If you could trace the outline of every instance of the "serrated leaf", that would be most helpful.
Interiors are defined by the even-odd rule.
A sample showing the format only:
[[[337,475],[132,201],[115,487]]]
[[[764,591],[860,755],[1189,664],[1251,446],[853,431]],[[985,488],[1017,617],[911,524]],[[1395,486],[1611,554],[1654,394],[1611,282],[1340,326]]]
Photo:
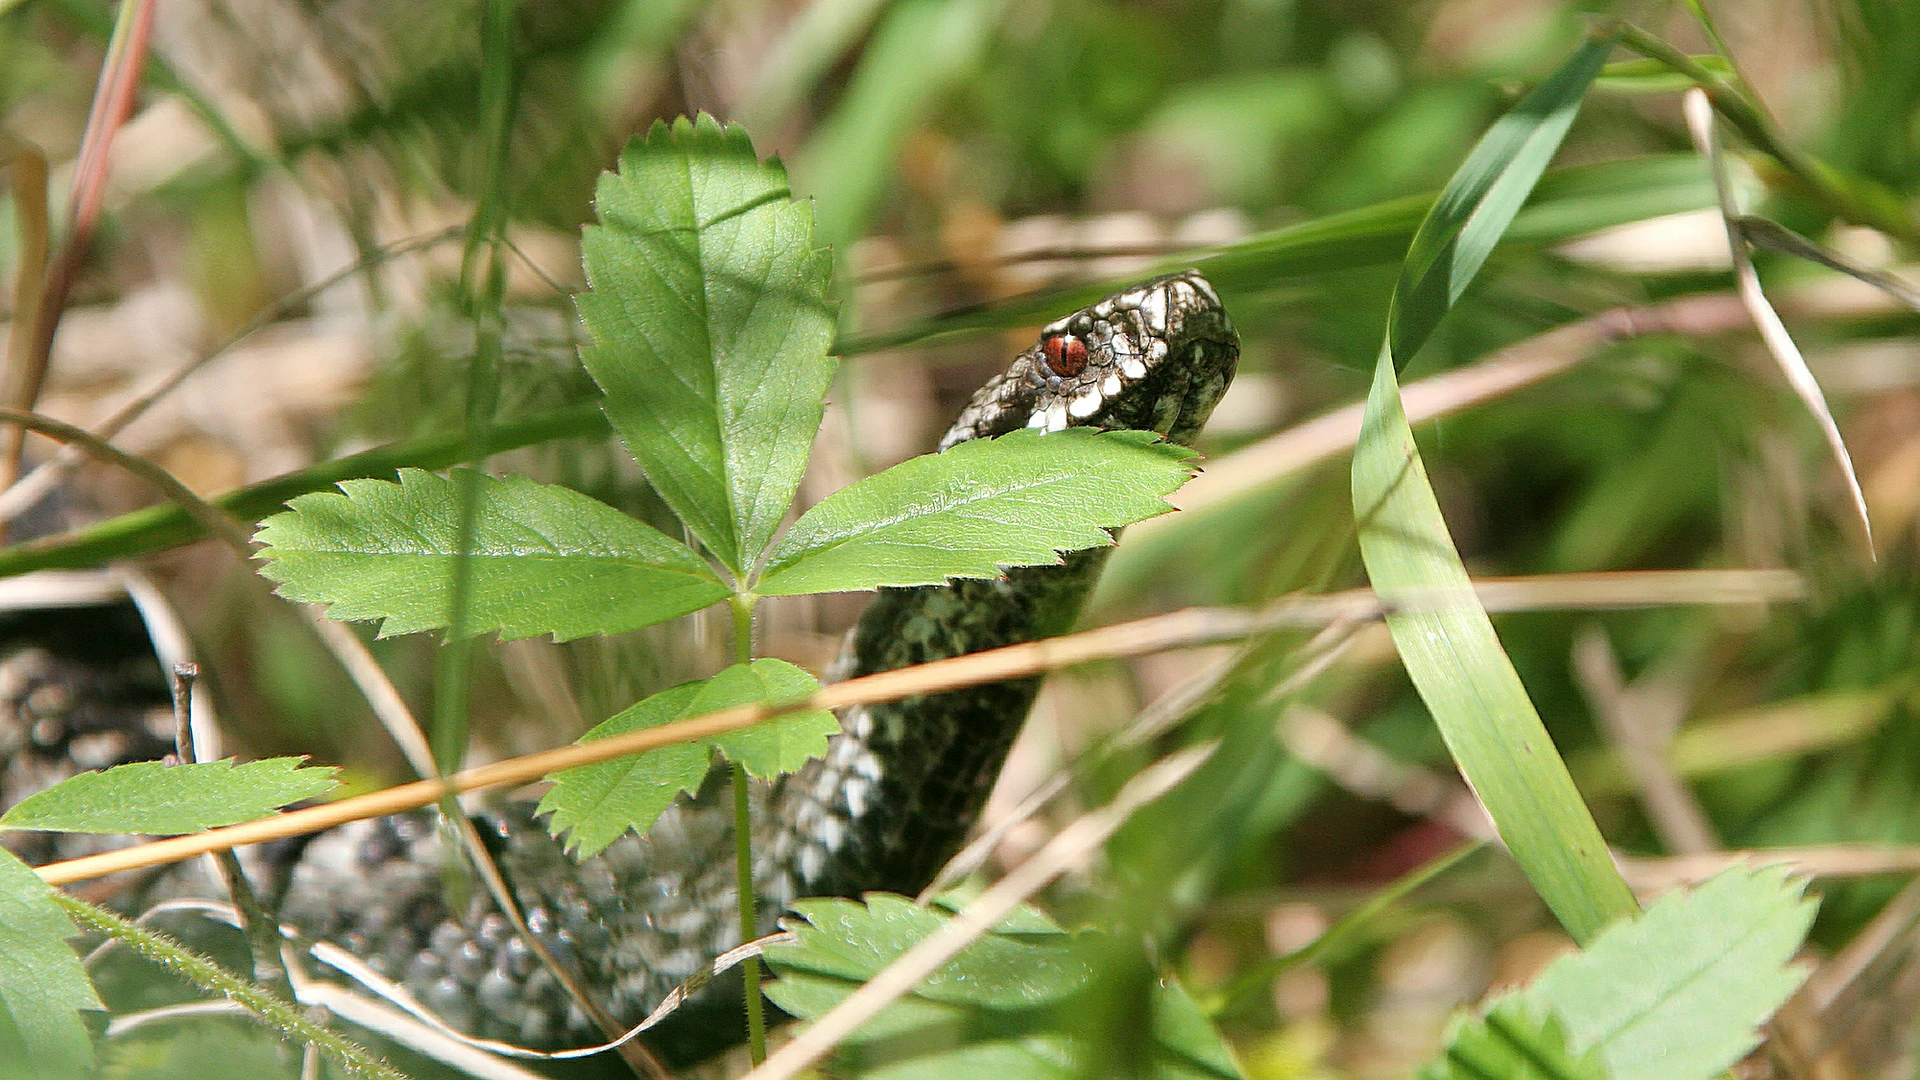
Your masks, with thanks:
[[[595,193],[599,224],[584,230],[584,260],[591,291],[578,297],[579,310],[594,343],[581,348],[582,360],[605,394],[609,420],[656,490],[708,549],[740,576],[770,541],[788,509],[818,428],[836,361],[828,355],[835,318],[828,296],[831,256],[814,246],[811,208],[791,199],[784,170],[777,160],[759,161],[745,130],[706,117],[655,124],[646,138],[628,143],[616,173],[603,173]]]
[[[1639,911],[1477,596],[1445,523],[1401,404],[1397,372],[1420,348],[1493,250],[1558,146],[1613,43],[1591,40],[1489,130],[1450,181],[1416,233],[1397,283],[1353,461],[1351,483],[1360,547],[1370,582],[1388,608],[1387,625],[1410,677],[1430,711],[1450,751],[1532,885],[1576,941],[1585,942],[1611,921]]]
[[[1690,891],[1669,892],[1641,917],[1610,926],[1582,951],[1554,961],[1524,993],[1529,1002],[1560,1015],[1575,1049],[1599,1054],[1613,1080],[1707,1080],[1738,1061],[1758,1043],[1758,1029],[1804,980],[1805,970],[1788,966],[1810,927],[1817,905],[1803,897],[1804,882],[1790,878],[1786,867],[1734,867]]]
[[[548,828],[579,858],[597,855],[630,829],[643,834],[680,793],[695,793],[708,771],[714,748],[762,779],[789,772],[826,750],[828,738],[839,730],[837,719],[827,710],[805,710],[710,740],[665,746],[639,755],[564,770],[551,776],[554,785],[541,800],[537,812],[552,815]],[[579,741],[585,742],[659,726],[741,704],[791,701],[819,690],[818,682],[794,665],[773,658],[727,668],[712,678],[685,683],[654,694],[593,728]]]
[[[138,761],[98,771],[80,773],[26,798],[0,816],[0,828],[88,833],[174,835],[196,832],[264,817],[287,805],[326,794],[337,786],[335,767],[303,767],[304,758],[282,757],[237,764],[232,760],[169,766],[158,761]]]
[[[566,769],[550,776],[553,785],[538,804],[537,813],[552,815],[547,827],[555,837],[564,837],[570,852],[580,859],[597,855],[630,829],[643,834],[681,792],[695,792],[709,768],[711,751],[699,743],[667,745],[639,755]],[[585,743],[628,732],[656,727],[695,715],[692,706],[704,683],[696,680],[656,693],[595,726],[578,741]]]
[[[1442,1054],[1419,1070],[1419,1080],[1609,1080],[1609,1075],[1595,1054],[1577,1055],[1569,1048],[1569,1040],[1559,1019],[1549,1010],[1533,1006],[1519,995],[1508,995],[1496,1001],[1484,1016],[1462,1017],[1450,1028]]]
[[[829,738],[840,730],[838,722],[830,711],[817,709],[797,712],[714,738],[711,742],[722,754],[758,779],[769,779],[798,769],[805,762],[826,752]],[[759,659],[748,664],[729,667],[708,680],[694,704],[695,715],[755,702],[780,703],[801,700],[820,690],[819,683],[805,671],[783,660]]]
[[[1070,428],[1047,435],[1024,430],[993,439],[969,440],[943,453],[918,457],[842,489],[807,511],[783,538],[755,590],[768,596],[934,584],[954,578],[993,578],[1007,567],[1057,562],[1061,552],[1111,544],[1111,530],[1170,510],[1165,500],[1192,475],[1190,450],[1156,440],[1152,433]]]
[[[1060,1021],[1095,975],[1087,949],[1098,941],[1087,934],[1068,934],[1032,908],[1022,908],[937,970],[909,996],[889,1006],[840,1044],[840,1065],[865,1078],[977,1076],[988,1066],[998,1080],[1036,1080],[1078,1075],[1075,1039]],[[801,918],[782,920],[796,940],[769,948],[765,958],[780,978],[766,993],[781,1008],[803,1019],[818,1018],[951,917],[946,911],[917,906],[904,897],[874,892],[862,903],[840,899],[805,899],[794,906]],[[1165,982],[1155,990],[1155,1074],[1162,1077],[1235,1077],[1239,1074],[1215,1030],[1177,983]]]
[[[698,610],[727,596],[729,591],[691,550],[644,524],[579,492],[520,476],[482,477],[477,512],[468,546],[471,589],[465,623],[475,634],[497,629],[502,639],[551,634],[558,640],[636,629]],[[341,482],[341,493],[319,492],[293,499],[287,511],[268,518],[255,536],[268,563],[261,570],[288,599],[328,604],[330,617],[341,620],[382,620],[382,637],[446,627],[449,620],[453,568],[461,544],[456,482],[422,470],[402,469],[397,482],[364,479]]]
[[[28,1068],[37,1080],[60,1080],[92,1076],[92,1038],[78,1011],[103,1008],[74,950],[65,940],[76,935],[75,928],[51,897],[51,888],[10,852],[0,849],[0,1062]]]

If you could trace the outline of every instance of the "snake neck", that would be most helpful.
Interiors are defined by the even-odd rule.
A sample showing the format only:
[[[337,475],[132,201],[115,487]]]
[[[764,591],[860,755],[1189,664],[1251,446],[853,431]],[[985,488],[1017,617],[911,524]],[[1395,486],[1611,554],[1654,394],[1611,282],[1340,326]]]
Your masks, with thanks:
[[[1039,689],[1040,678],[1029,678],[850,709],[828,754],[777,786],[765,835],[768,853],[793,895],[855,895],[871,889],[916,894],[959,848],[976,820]],[[1060,565],[1014,569],[1001,579],[957,582],[949,586],[882,590],[850,639],[850,675],[865,675],[1053,636],[1071,629],[1110,550],[1103,548],[1069,554]]]

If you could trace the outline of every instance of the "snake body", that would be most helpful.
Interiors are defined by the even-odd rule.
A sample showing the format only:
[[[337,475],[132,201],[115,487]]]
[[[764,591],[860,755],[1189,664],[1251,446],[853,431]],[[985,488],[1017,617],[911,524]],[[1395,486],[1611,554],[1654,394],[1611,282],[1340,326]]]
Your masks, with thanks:
[[[825,757],[755,793],[755,880],[762,933],[799,897],[921,890],[964,841],[1038,692],[1037,677],[847,710]],[[458,1028],[482,1037],[546,1048],[597,1043],[602,1036],[479,889],[462,905],[447,899],[441,829],[418,813],[343,826],[272,857],[268,895],[285,923],[350,950]],[[643,839],[630,834],[596,857],[575,862],[522,802],[479,819],[533,932],[600,997],[600,1006],[623,1024],[636,1024],[672,989],[739,942],[729,789],[718,769],[696,796],[669,809]],[[941,442],[941,448],[1026,427],[1050,431],[1075,425],[1154,430],[1179,443],[1192,441],[1230,381],[1238,359],[1238,338],[1205,278],[1190,270],[1131,287],[1044,328],[1037,342],[979,390]],[[1056,634],[1069,630],[1107,555],[1105,548],[1067,554],[1059,565],[1013,569],[1000,578],[880,591],[850,636],[837,673],[858,676]],[[741,1039],[738,981],[708,986],[647,1037],[668,1061],[693,1060]]]

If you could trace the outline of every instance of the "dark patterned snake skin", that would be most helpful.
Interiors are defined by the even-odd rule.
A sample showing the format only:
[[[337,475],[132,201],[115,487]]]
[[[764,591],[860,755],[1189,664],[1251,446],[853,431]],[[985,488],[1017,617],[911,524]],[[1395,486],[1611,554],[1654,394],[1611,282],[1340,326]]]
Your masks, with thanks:
[[[762,932],[799,896],[920,891],[963,843],[1035,698],[1040,680],[1032,678],[848,711],[826,757],[756,793],[755,876]],[[350,950],[462,1031],[536,1048],[595,1044],[602,1038],[480,890],[455,911],[444,889],[442,834],[430,817],[416,813],[341,827],[267,857],[268,896],[287,925]],[[672,988],[739,943],[728,784],[717,770],[697,797],[670,808],[644,839],[629,835],[599,856],[576,864],[521,802],[478,819],[534,930],[622,1024],[638,1023]],[[1147,281],[1045,327],[1038,342],[977,392],[939,447],[1028,427],[1051,431],[1074,425],[1153,430],[1176,442],[1191,442],[1224,392],[1238,361],[1238,339],[1211,286],[1195,271]],[[837,674],[857,676],[1068,631],[1108,552],[1098,549],[1068,555],[1060,565],[1013,570],[1000,579],[881,591],[851,634]],[[668,1061],[690,1061],[742,1039],[739,979],[712,984],[646,1037]],[[162,881],[147,899],[196,887]]]

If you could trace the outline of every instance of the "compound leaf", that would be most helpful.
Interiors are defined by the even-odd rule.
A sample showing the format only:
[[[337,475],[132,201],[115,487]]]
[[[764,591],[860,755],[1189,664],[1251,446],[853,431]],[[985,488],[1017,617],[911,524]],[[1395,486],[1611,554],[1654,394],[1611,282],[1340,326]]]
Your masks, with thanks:
[[[465,623],[474,634],[496,629],[504,639],[551,634],[558,640],[636,629],[695,611],[727,596],[729,591],[693,551],[644,524],[577,491],[512,475],[499,479],[480,475],[476,518],[468,545],[471,589]],[[449,623],[452,578],[461,540],[457,482],[422,470],[402,469],[397,482],[366,479],[341,482],[341,493],[317,492],[291,500],[290,509],[267,519],[256,535],[268,563],[262,570],[288,599],[328,604],[332,619],[383,620],[382,637],[442,628]]]
[[[1189,449],[1158,441],[1152,433],[1071,428],[1048,435],[1029,430],[961,443],[944,453],[920,456],[840,490],[810,509],[782,539],[755,591],[777,595],[935,584],[954,578],[993,578],[1007,567],[1057,562],[1061,552],[1111,544],[1111,530],[1170,510],[1165,500],[1192,475]]]
[[[837,364],[828,354],[836,316],[828,298],[831,254],[814,246],[811,208],[791,198],[784,169],[777,160],[759,161],[745,130],[704,117],[659,124],[623,151],[618,172],[602,174],[595,197],[599,223],[584,230],[584,260],[591,291],[578,297],[579,310],[594,342],[580,350],[584,364],[603,390],[608,418],[657,491],[708,549],[741,577],[772,537],[789,507],[822,417],[824,396]]]
[[[22,800],[0,817],[0,828],[87,833],[177,835],[258,819],[292,803],[326,794],[338,785],[332,767],[302,767],[303,758],[283,757],[236,764],[233,760],[168,766],[158,761],[138,761],[98,771],[80,773]]]

